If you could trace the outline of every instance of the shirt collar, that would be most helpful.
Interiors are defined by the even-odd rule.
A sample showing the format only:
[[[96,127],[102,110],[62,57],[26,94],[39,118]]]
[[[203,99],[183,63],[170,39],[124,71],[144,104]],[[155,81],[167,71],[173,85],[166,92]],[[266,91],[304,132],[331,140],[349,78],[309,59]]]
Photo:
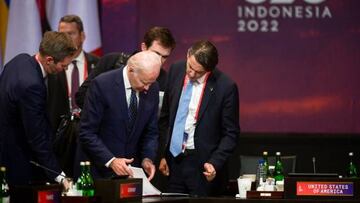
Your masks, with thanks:
[[[74,61],[83,63],[81,62],[84,62],[85,58],[85,56],[84,51],[81,51],[79,55],[77,57],[72,60]]]
[[[207,77],[210,73],[211,72],[208,72],[206,73],[202,76],[196,80],[192,82],[195,84],[193,85],[199,84],[199,85],[204,83]],[[189,79],[186,75],[187,79],[188,81]]]
[[[38,57],[38,55],[35,55],[35,58],[37,62],[40,66],[42,73],[43,78],[46,78],[47,76],[47,74],[43,66],[39,60]]]
[[[128,66],[126,65],[123,69],[123,76],[125,89],[130,89],[131,87],[130,81],[129,81],[127,73],[128,71]]]

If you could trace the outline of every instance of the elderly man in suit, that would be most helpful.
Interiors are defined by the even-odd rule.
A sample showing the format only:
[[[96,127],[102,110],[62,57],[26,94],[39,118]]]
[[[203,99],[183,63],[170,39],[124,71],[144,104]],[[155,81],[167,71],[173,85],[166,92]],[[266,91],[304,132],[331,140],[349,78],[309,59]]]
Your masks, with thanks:
[[[218,61],[218,53],[216,47],[208,41],[198,41],[192,45],[187,54],[187,60],[173,64],[170,68],[168,76],[168,82],[164,97],[163,105],[160,117],[160,134],[166,149],[159,167],[160,171],[165,175],[169,175],[169,181],[168,192],[174,192],[187,193],[200,196],[217,195],[224,187],[226,180],[226,169],[225,164],[235,147],[237,138],[240,132],[239,123],[239,102],[237,85],[228,77],[216,68]]]
[[[51,142],[52,130],[46,112],[46,100],[47,96],[46,77],[52,74],[58,73],[67,68],[68,64],[72,61],[76,48],[70,37],[66,34],[57,32],[46,32],[40,44],[39,52],[34,57],[27,54],[19,54],[6,65],[0,79],[0,165],[5,165],[8,169],[8,180],[10,185],[35,183],[43,181],[55,180],[61,182],[61,176],[32,165],[29,161],[35,161],[60,174],[61,170],[52,151]]]
[[[80,147],[77,154],[77,162],[88,159],[92,161],[92,172],[95,178],[109,178],[115,175],[133,175],[127,164],[142,166],[151,179],[154,175],[155,171],[155,167],[153,163],[155,157],[158,144],[158,133],[157,116],[159,97],[159,87],[156,81],[160,71],[161,63],[161,59],[159,55],[151,51],[143,51],[131,56],[126,65],[119,68],[102,74],[96,77],[91,84],[86,97],[80,123]],[[78,168],[74,171],[78,172]]]

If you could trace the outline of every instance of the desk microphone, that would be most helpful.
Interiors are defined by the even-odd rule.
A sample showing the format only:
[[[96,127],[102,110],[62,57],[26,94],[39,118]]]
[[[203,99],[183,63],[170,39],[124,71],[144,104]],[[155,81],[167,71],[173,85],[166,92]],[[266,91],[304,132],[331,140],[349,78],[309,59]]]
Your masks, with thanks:
[[[316,172],[316,158],[314,157],[312,157],[313,171],[314,175]]]
[[[61,176],[65,178],[69,178],[68,177],[56,171],[46,167],[34,161],[30,160],[30,163],[45,170],[50,172],[59,176]]]

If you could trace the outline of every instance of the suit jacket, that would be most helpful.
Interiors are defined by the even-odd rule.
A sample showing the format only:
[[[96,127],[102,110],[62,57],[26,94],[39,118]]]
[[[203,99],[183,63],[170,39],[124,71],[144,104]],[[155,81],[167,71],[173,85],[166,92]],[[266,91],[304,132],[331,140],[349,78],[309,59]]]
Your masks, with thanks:
[[[47,107],[50,120],[52,127],[55,133],[59,125],[61,120],[61,116],[69,113],[70,111],[67,82],[65,70],[55,75],[48,75],[48,98]],[[86,53],[85,54],[85,59],[87,63],[87,69],[89,75],[96,65],[99,60],[99,57]]]
[[[82,113],[80,124],[80,133],[79,138],[81,147],[77,154],[77,163],[82,160],[89,158],[95,167],[91,169],[95,177],[109,177],[113,174],[111,169],[105,167],[105,165],[112,157],[135,158],[134,165],[138,165],[143,158],[149,158],[154,161],[158,144],[158,135],[157,116],[159,97],[159,88],[157,83],[152,84],[147,92],[140,92],[137,117],[132,131],[128,133],[128,108],[123,78],[123,66],[121,68],[103,73],[94,79],[89,88]],[[78,172],[77,165],[75,171]]]
[[[216,68],[210,75],[207,81],[201,103],[197,122],[194,135],[194,141],[200,167],[199,170],[203,170],[202,166],[206,162],[213,164],[217,172],[217,177],[221,177],[221,172],[226,173],[225,163],[235,148],[237,139],[240,132],[239,121],[239,99],[237,85],[228,77]],[[185,75],[186,66],[186,62],[182,61],[172,65],[169,70],[167,87],[165,91],[164,99],[159,122],[161,141],[163,145],[161,149],[166,149],[164,156],[171,158],[169,150],[170,141],[182,88]]]
[[[127,61],[131,55],[121,52],[117,52],[119,53],[111,53],[106,55],[102,57],[94,70],[84,82],[80,87],[76,95],[76,102],[81,109],[82,109],[85,98],[87,90],[90,85],[91,82],[94,78],[102,73],[122,67],[126,65]],[[166,82],[166,71],[162,68],[159,75],[157,79],[158,84],[159,82],[160,91],[164,91],[165,90]],[[137,53],[138,52],[134,52],[133,54]]]
[[[50,139],[52,132],[48,118],[46,114],[46,104],[47,90],[40,66],[34,57],[24,54],[20,54],[14,58],[6,65],[3,73],[0,79],[0,110],[1,114],[0,119],[0,164],[5,166],[9,169],[7,170],[9,184],[28,184],[29,182],[48,181],[45,175],[45,171],[29,163],[32,160],[60,173],[61,170],[51,149]],[[52,180],[58,175],[51,173],[47,173],[46,176]]]

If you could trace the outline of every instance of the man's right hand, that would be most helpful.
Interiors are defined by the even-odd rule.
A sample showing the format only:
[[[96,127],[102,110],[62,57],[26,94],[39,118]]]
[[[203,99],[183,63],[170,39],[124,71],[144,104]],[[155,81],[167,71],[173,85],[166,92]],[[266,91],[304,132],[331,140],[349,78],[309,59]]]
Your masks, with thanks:
[[[165,158],[162,158],[159,165],[159,169],[162,173],[164,176],[169,176],[169,168],[167,164],[167,162]]]
[[[122,176],[127,176],[125,175],[133,176],[133,172],[132,171],[128,166],[128,164],[132,163],[134,160],[133,158],[129,159],[123,158],[116,158],[111,162],[110,167],[117,175]]]

